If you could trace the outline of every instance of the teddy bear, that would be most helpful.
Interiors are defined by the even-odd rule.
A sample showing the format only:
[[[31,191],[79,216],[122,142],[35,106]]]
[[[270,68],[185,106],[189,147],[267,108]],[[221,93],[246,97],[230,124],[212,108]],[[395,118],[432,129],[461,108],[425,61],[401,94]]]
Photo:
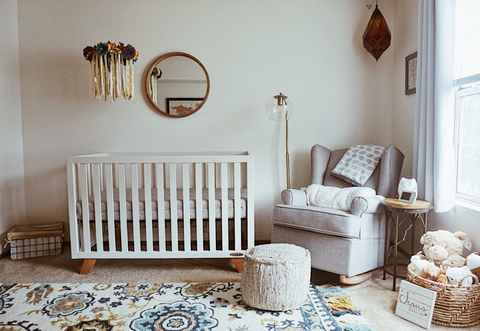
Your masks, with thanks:
[[[427,261],[422,254],[418,254],[411,257],[411,263],[413,267],[412,271],[416,274],[423,278],[435,281],[437,281],[439,277],[443,273],[443,269],[437,266],[431,261]]]
[[[468,239],[466,234],[460,231],[454,233],[444,230],[439,230],[435,231],[428,231],[420,237],[420,242],[423,246],[423,252],[427,260],[433,260],[437,266],[454,267],[460,267],[465,265],[466,259],[462,257],[463,248]]]
[[[444,267],[461,267],[465,266],[466,262],[466,259],[459,255],[451,255],[441,262],[441,265]]]

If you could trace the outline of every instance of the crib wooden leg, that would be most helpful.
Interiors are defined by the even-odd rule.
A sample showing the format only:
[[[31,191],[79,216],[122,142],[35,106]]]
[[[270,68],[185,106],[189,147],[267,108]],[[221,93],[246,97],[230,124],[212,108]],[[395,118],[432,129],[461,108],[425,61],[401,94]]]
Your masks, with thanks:
[[[93,268],[96,262],[96,259],[85,259],[81,268],[80,273],[81,274],[89,274]]]
[[[235,267],[239,273],[242,273],[243,269],[243,265],[244,259],[242,258],[231,258],[231,260]]]

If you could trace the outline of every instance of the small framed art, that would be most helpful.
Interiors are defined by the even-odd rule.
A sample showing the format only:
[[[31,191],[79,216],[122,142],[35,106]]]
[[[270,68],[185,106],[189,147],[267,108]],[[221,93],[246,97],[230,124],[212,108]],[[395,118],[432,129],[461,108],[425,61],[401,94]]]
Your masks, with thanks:
[[[201,105],[203,98],[166,98],[167,106],[167,113],[174,115],[182,115],[189,114]]]
[[[408,95],[416,93],[417,68],[417,52],[414,52],[406,57],[405,60],[405,94]]]
[[[419,286],[402,279],[397,302],[395,314],[405,319],[426,329],[430,328],[437,293],[431,290]]]

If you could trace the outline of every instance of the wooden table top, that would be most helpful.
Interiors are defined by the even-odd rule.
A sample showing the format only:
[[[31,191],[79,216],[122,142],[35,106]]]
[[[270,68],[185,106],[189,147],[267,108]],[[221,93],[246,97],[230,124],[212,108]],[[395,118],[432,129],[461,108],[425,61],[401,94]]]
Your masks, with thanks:
[[[413,203],[403,202],[396,198],[386,198],[383,202],[384,205],[394,208],[403,209],[414,210],[425,209],[429,209],[430,207],[430,202],[425,200],[418,200],[418,199]]]

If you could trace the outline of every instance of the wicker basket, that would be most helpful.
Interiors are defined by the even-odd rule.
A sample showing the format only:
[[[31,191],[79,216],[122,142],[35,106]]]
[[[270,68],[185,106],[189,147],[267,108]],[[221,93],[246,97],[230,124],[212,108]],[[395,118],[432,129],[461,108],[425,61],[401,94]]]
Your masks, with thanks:
[[[19,226],[13,227],[7,234],[7,241],[10,245],[10,254],[12,260],[49,256],[62,254],[63,250],[63,223],[57,223]]]
[[[409,264],[407,274],[407,280],[412,283],[430,290],[437,292],[433,314],[432,323],[439,325],[458,328],[463,327],[471,327],[480,324],[480,286],[478,278],[474,274],[468,275],[474,278],[474,284],[470,286],[453,285],[440,283],[425,279],[417,275],[413,271],[413,266]]]

